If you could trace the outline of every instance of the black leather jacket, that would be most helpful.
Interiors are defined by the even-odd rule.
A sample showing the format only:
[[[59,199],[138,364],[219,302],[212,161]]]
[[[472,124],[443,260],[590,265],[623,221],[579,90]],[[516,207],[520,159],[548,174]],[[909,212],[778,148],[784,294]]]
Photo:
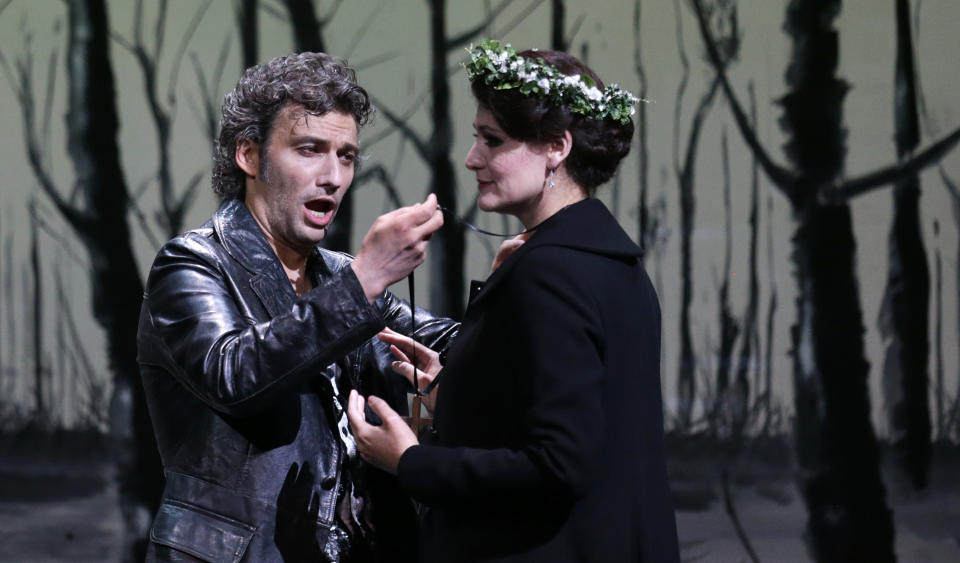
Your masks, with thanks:
[[[343,471],[344,448],[336,433],[341,405],[332,392],[331,378],[345,396],[350,387],[385,398],[404,414],[409,383],[389,369],[391,354],[374,335],[386,325],[406,335],[410,328],[409,306],[388,292],[370,305],[344,254],[315,249],[306,266],[316,288],[298,299],[272,249],[242,201],[228,199],[204,226],[169,241],[159,252],[147,281],[138,334],[138,360],[166,478],[164,498],[151,530],[152,542],[210,561],[272,561],[303,556],[324,542],[334,517]],[[372,522],[389,521],[382,528],[402,529],[414,523],[389,522],[401,512],[389,476],[367,466],[356,478],[385,498]],[[445,347],[459,325],[417,310],[417,339],[436,349]]]

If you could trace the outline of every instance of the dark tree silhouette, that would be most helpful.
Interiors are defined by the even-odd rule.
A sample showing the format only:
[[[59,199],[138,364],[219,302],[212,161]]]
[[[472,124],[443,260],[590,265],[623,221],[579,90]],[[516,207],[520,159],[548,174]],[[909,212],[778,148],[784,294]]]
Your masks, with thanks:
[[[889,235],[887,279],[878,324],[884,343],[883,388],[891,441],[901,476],[906,478],[914,489],[922,489],[927,485],[931,453],[931,428],[928,395],[928,373],[929,351],[928,318],[930,279],[921,229],[919,175],[915,173],[900,178],[893,186],[893,219]],[[896,0],[897,53],[895,67],[894,100],[895,143],[898,159],[907,158],[918,147],[920,135],[916,70],[914,61],[908,0]]]
[[[942,262],[939,244],[939,220],[933,219],[933,228],[935,241],[934,252],[935,273],[934,278],[934,287],[935,303],[934,307],[935,321],[935,333],[934,337],[935,349],[935,385],[934,389],[935,405],[935,440],[940,441],[946,438],[945,433],[944,404],[945,394],[942,337],[942,323],[943,319],[942,298]]]
[[[299,52],[322,52],[326,50],[324,36],[324,31],[335,15],[342,2],[338,0],[332,3],[326,14],[322,17],[317,16],[312,0],[283,0],[288,12],[293,32],[295,50]],[[351,251],[351,237],[353,226],[353,190],[347,190],[342,199],[336,215],[336,220],[332,223],[323,243],[325,247],[333,250],[346,251]]]
[[[957,231],[960,232],[960,188],[954,180],[949,177],[941,166],[939,171],[941,178],[950,197],[952,214]],[[955,429],[954,425],[960,420],[960,388],[958,388],[953,404],[947,409],[945,426],[945,433],[949,436]],[[956,267],[955,278],[956,303],[960,303],[960,267]],[[957,329],[958,349],[960,349],[960,316],[957,317]],[[960,245],[958,245],[954,259],[954,264],[960,264]],[[960,366],[958,366],[958,375],[960,375]]]
[[[44,353],[43,306],[43,277],[39,246],[39,228],[35,201],[31,200],[28,206],[28,212],[30,219],[30,272],[34,283],[31,291],[32,323],[32,340],[35,411],[31,421],[37,430],[47,430],[50,421],[49,380],[49,373]]]
[[[724,253],[718,300],[718,320],[720,339],[716,372],[716,393],[710,418],[713,431],[720,431],[720,435],[732,437],[733,423],[735,417],[746,409],[746,400],[741,396],[749,391],[748,387],[742,389],[730,387],[730,373],[732,368],[734,347],[740,328],[738,321],[732,315],[729,297],[729,284],[731,275],[732,249],[732,213],[730,197],[731,188],[729,154],[726,128],[724,125],[721,136],[721,157],[723,169]]]
[[[115,34],[114,39],[134,56],[142,75],[145,94],[157,140],[158,159],[155,179],[159,192],[161,209],[155,217],[169,238],[182,233],[184,218],[196,196],[202,173],[195,173],[178,197],[176,193],[170,156],[172,125],[177,103],[176,90],[177,79],[185,50],[212,0],[206,0],[199,5],[174,55],[171,73],[167,81],[166,101],[161,100],[159,72],[160,56],[164,47],[168,0],[160,0],[154,30],[153,44],[148,47],[144,33],[144,9],[142,0],[138,0],[134,8],[133,41],[128,41]]]
[[[737,356],[734,378],[737,399],[732,415],[732,434],[738,441],[743,435],[747,422],[750,391],[749,375],[750,363],[759,347],[759,339],[757,322],[759,301],[759,286],[757,266],[757,259],[759,208],[759,182],[757,161],[753,157],[751,165],[751,188],[750,211],[748,220],[750,232],[748,266],[748,300],[741,324],[742,334],[740,341],[740,350]],[[751,115],[751,123],[756,124],[756,104],[753,84],[751,81],[749,88]],[[761,397],[759,381],[755,381],[755,395]],[[769,388],[765,399],[769,404]]]
[[[879,469],[879,451],[871,423],[867,379],[869,367],[864,355],[862,311],[854,268],[856,251],[848,199],[911,175],[942,157],[960,138],[960,129],[913,156],[855,179],[842,179],[846,151],[842,112],[847,85],[836,76],[839,38],[833,22],[841,10],[839,0],[791,0],[787,7],[785,29],[793,42],[792,60],[785,76],[789,91],[781,98],[784,114],[781,122],[789,138],[785,151],[794,168],[776,165],[756,135],[726,77],[721,56],[713,38],[701,0],[692,0],[701,34],[740,132],[770,179],[789,201],[798,226],[792,242],[798,291],[796,324],[792,327],[795,404],[795,431],[800,488],[808,510],[807,538],[813,557],[819,561],[895,561],[893,523]]]
[[[638,166],[637,170],[639,191],[637,208],[638,224],[638,230],[637,241],[644,253],[642,260],[646,261],[646,254],[654,234],[650,232],[650,211],[648,207],[649,187],[649,150],[647,142],[647,118],[646,111],[647,81],[642,59],[642,15],[641,0],[635,0],[633,25],[634,37],[634,64],[639,83],[638,96],[642,101],[637,108],[637,131],[638,139],[637,154]]]
[[[673,148],[674,170],[678,180],[680,217],[681,286],[680,321],[680,346],[678,368],[678,403],[677,422],[681,430],[690,429],[696,398],[696,356],[693,345],[690,313],[693,297],[692,249],[691,243],[695,217],[695,171],[701,131],[718,89],[719,81],[715,76],[699,100],[689,129],[685,152],[682,164],[680,158],[680,127],[682,103],[689,78],[690,68],[683,40],[680,0],[675,0],[676,31],[682,72],[677,94],[677,103],[675,107]],[[723,57],[726,65],[735,55],[739,44],[737,35],[735,7],[728,0],[719,0],[710,3],[712,27],[721,35],[725,47]]]
[[[436,194],[440,205],[452,210],[458,210],[456,176],[450,152],[453,144],[453,121],[450,108],[451,100],[448,65],[449,54],[466,46],[488,28],[496,17],[512,0],[503,0],[489,11],[488,15],[478,24],[454,36],[448,36],[446,21],[446,0],[427,0],[429,17],[430,91],[430,121],[433,127],[427,140],[422,138],[406,123],[409,116],[399,116],[382,103],[377,104],[381,114],[391,122],[411,144],[430,170],[429,192]],[[442,228],[433,235],[430,265],[431,287],[436,289],[430,293],[430,309],[438,314],[458,318],[463,312],[464,265],[465,239],[463,229],[454,221],[447,221]],[[540,3],[536,0],[530,7]]]
[[[259,0],[234,0],[234,10],[240,37],[242,70],[257,64],[259,57]]]
[[[143,560],[146,536],[145,524],[158,504],[162,485],[159,459],[141,387],[136,360],[136,330],[143,287],[131,247],[127,216],[129,196],[120,162],[117,134],[119,125],[115,103],[115,87],[109,52],[109,26],[104,0],[68,0],[67,68],[68,104],[66,117],[67,149],[75,172],[74,195],[68,198],[58,189],[49,173],[37,131],[32,76],[32,62],[27,54],[17,65],[17,94],[23,114],[24,132],[29,162],[42,189],[84,245],[90,257],[91,301],[94,318],[106,333],[108,364],[114,377],[110,409],[110,429],[115,441],[121,510],[126,524],[123,553],[126,561]]]
[[[551,0],[551,49],[558,51],[567,51],[568,45],[565,36],[565,29],[566,9],[564,0]]]

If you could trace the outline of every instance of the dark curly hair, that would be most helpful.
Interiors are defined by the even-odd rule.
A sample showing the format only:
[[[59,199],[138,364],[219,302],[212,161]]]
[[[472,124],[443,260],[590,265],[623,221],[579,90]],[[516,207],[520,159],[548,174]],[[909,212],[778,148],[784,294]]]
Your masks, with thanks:
[[[525,95],[516,89],[497,89],[484,83],[483,78],[479,77],[471,81],[472,92],[480,105],[489,109],[500,127],[513,138],[525,142],[551,142],[562,138],[564,131],[569,130],[573,141],[571,150],[565,161],[565,171],[585,192],[587,196],[593,196],[598,186],[606,182],[613,176],[620,161],[629,153],[634,127],[632,120],[623,124],[610,118],[599,120],[573,113],[565,106],[559,106],[534,96]],[[596,73],[576,58],[564,52],[545,50],[527,50],[519,53],[522,57],[554,66],[565,75],[588,75],[594,80],[598,88],[603,89],[604,85]]]
[[[375,110],[366,91],[357,84],[355,71],[348,66],[344,60],[324,53],[305,52],[271,59],[266,64],[250,67],[244,72],[234,89],[224,96],[219,137],[215,149],[212,182],[214,192],[226,199],[243,197],[246,174],[235,164],[236,144],[243,138],[258,143],[262,161],[266,152],[268,139],[276,117],[285,106],[292,105],[302,106],[305,112],[312,115],[320,115],[333,111],[351,114],[359,127],[365,125]]]

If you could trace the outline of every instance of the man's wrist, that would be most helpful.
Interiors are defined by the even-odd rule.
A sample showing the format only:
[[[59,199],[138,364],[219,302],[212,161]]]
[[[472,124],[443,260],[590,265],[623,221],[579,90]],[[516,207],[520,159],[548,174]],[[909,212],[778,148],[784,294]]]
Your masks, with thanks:
[[[358,256],[350,265],[363,290],[365,295],[370,303],[375,302],[378,297],[382,295],[386,288],[376,277],[368,274],[362,263]]]

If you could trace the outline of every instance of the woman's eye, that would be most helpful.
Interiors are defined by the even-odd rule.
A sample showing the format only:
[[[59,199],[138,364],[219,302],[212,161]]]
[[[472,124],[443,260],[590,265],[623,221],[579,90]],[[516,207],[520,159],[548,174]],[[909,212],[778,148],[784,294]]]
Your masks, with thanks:
[[[500,138],[492,136],[484,136],[484,141],[488,146],[493,147],[497,147],[501,145],[503,141]]]

